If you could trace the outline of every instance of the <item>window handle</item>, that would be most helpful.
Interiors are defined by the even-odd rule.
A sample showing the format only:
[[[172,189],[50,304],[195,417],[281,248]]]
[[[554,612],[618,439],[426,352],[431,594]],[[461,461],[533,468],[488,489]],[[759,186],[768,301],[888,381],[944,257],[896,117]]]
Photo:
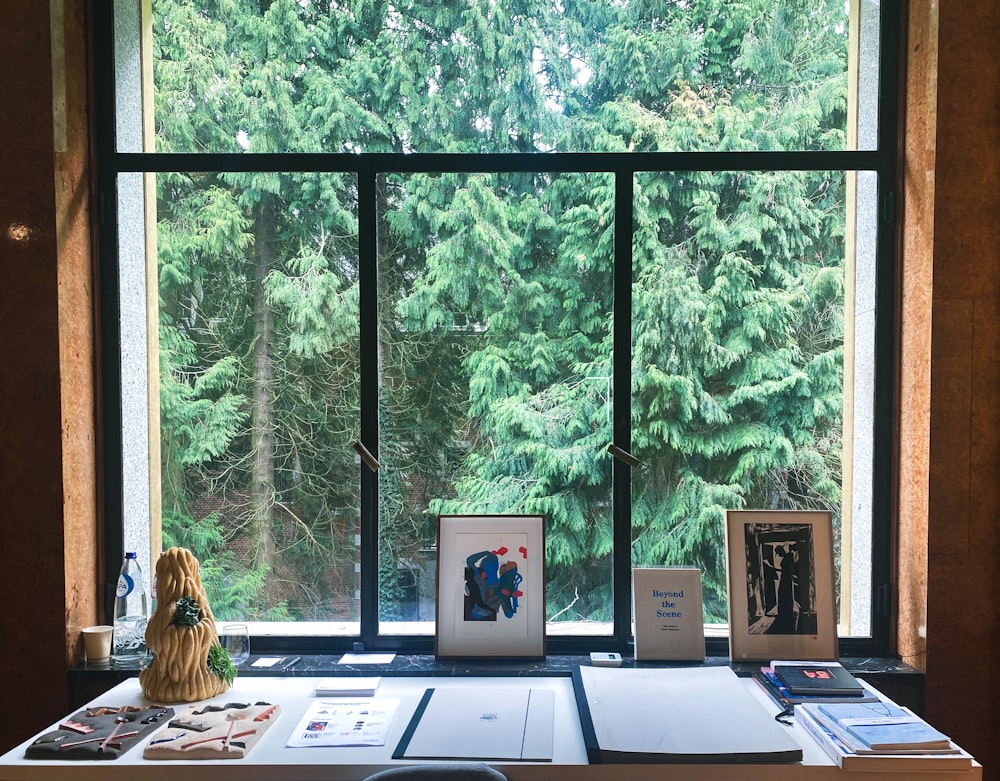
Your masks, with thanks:
[[[380,469],[380,465],[378,461],[370,451],[357,439],[353,444],[353,448],[360,456],[363,462],[374,472],[376,472]]]
[[[641,465],[641,461],[625,450],[611,443],[606,450],[619,460],[629,465],[630,467],[635,468]]]

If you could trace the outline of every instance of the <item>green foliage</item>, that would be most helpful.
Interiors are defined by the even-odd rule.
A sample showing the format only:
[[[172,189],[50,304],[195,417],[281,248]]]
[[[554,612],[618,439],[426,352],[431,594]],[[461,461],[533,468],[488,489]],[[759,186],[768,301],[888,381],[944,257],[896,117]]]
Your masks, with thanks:
[[[201,615],[201,608],[197,601],[193,597],[187,596],[183,596],[175,602],[175,611],[172,624],[182,626],[194,626],[200,621]]]
[[[378,291],[380,617],[396,619],[408,569],[433,537],[435,513],[545,513],[548,613],[558,619],[610,619],[612,393],[631,394],[632,451],[641,459],[632,490],[632,563],[700,565],[709,619],[726,619],[722,520],[727,507],[840,507],[843,395],[845,177],[841,173],[648,171],[634,180],[631,387],[611,387],[615,180],[610,174],[386,174],[377,180]],[[162,151],[267,152],[493,152],[843,149],[846,137],[847,21],[842,0],[655,0],[647,2],[509,0],[453,3],[294,0],[156,0],[154,18],[157,148]],[[345,618],[330,571],[353,569],[359,476],[350,445],[360,434],[361,285],[357,233],[357,184],[350,175],[282,172],[158,175],[162,471],[165,538],[195,550],[216,616]]]
[[[231,686],[237,675],[237,670],[228,653],[218,644],[214,644],[210,647],[207,659],[207,667],[209,672],[225,682],[227,686]]]
[[[248,570],[241,565],[232,551],[227,549],[222,525],[215,513],[197,521],[186,516],[163,513],[163,539],[165,548],[182,547],[190,550],[199,562],[199,571],[209,604],[217,620],[241,620],[259,616],[259,620],[285,620],[289,617],[285,606],[278,604],[257,614],[256,609],[267,573],[259,570]]]

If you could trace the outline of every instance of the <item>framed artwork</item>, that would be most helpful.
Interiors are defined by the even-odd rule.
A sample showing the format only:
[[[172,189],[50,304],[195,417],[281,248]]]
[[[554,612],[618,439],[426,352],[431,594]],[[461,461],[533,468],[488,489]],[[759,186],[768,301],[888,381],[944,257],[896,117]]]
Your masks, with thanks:
[[[545,589],[544,584],[544,515],[443,515],[438,518],[436,622],[435,654],[439,658],[497,657],[533,659],[544,658]]]
[[[835,660],[839,656],[834,588],[832,513],[825,511],[779,511],[731,510],[726,513],[726,533],[730,645],[730,657],[733,662],[748,660]]]

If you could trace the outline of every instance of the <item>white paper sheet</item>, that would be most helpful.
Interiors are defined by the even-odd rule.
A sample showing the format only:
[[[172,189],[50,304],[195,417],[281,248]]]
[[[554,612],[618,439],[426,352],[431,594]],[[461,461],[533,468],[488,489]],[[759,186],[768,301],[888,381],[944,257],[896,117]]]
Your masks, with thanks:
[[[728,667],[717,667],[666,669],[612,669],[580,666],[579,672],[584,683],[588,708],[599,750],[607,761],[635,761],[639,758],[655,761],[709,762],[794,761],[801,758],[801,747],[753,697]]]
[[[389,664],[395,659],[396,653],[344,653],[336,664],[353,665],[376,664]]]
[[[379,746],[385,745],[399,703],[399,699],[378,697],[367,699],[319,699],[313,702],[290,735],[286,744],[288,747]]]
[[[435,689],[403,753],[405,758],[551,761],[554,699],[553,691],[544,689],[514,688],[500,690],[471,687]]]

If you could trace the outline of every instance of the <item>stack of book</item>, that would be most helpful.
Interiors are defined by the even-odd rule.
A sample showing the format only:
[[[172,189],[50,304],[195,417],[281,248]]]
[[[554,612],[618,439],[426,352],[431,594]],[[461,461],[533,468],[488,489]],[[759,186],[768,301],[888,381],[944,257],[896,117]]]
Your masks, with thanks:
[[[754,680],[783,710],[790,711],[797,705],[804,703],[875,702],[879,700],[878,694],[836,662],[807,662],[775,660],[754,674]]]
[[[884,698],[874,702],[804,703],[795,709],[796,722],[806,730],[843,770],[874,770],[895,771],[918,770],[966,770],[972,767],[972,757],[951,742],[948,736],[935,729],[910,710]]]

